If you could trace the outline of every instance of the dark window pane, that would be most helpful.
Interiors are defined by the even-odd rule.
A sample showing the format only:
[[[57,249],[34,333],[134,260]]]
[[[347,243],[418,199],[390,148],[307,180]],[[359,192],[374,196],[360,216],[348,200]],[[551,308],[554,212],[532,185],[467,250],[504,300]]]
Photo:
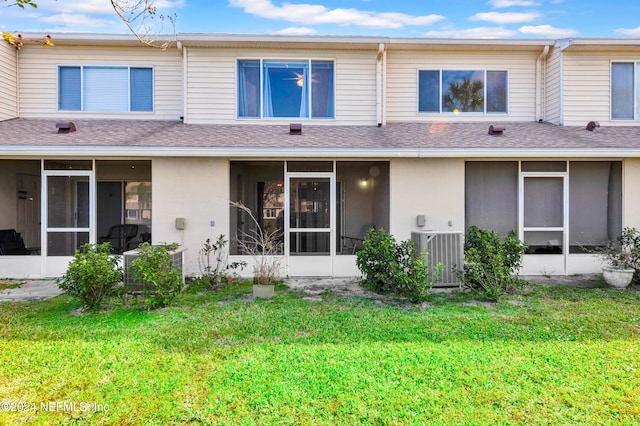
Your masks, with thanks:
[[[484,112],[484,71],[442,71],[442,112]]]
[[[419,71],[419,92],[418,99],[419,107],[418,112],[439,112],[440,110],[439,102],[440,96],[440,71]]]
[[[279,62],[263,61],[263,76],[264,80],[263,97],[263,117],[304,118],[309,118],[309,113],[308,84],[309,76],[308,63],[285,63]]]
[[[498,112],[507,113],[507,71],[487,71],[487,112]]]

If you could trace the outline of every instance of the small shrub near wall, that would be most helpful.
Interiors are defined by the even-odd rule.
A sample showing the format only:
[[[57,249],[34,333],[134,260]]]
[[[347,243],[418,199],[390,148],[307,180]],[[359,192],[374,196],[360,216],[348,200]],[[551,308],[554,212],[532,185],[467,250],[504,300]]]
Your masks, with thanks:
[[[481,229],[471,226],[465,236],[464,254],[465,260],[464,269],[460,274],[461,279],[467,287],[484,295],[491,300],[497,300],[504,292],[513,290],[518,284],[517,273],[521,266],[522,256],[525,252],[527,246],[517,238],[516,231],[512,231],[502,238],[495,231]]]
[[[65,273],[57,282],[60,288],[74,296],[79,298],[85,310],[98,310],[106,298],[116,294],[118,285],[122,280],[122,268],[119,264],[119,256],[110,256],[111,246],[109,242],[98,245],[92,244],[84,244],[76,252]]]
[[[357,253],[357,265],[363,276],[362,285],[378,293],[403,295],[411,298],[414,303],[424,301],[433,285],[433,281],[429,273],[426,253],[419,253],[412,241],[408,240],[399,243],[383,229],[378,230],[370,229],[363,244],[363,249]],[[437,271],[432,271],[437,278],[441,269],[441,264]]]
[[[182,270],[174,264],[171,253],[178,248],[178,244],[175,243],[157,246],[153,246],[148,243],[143,243],[139,246],[137,256],[131,263],[131,272],[135,280],[140,281],[145,284],[144,294],[147,299],[148,306],[152,309],[166,306],[183,290],[184,284]]]

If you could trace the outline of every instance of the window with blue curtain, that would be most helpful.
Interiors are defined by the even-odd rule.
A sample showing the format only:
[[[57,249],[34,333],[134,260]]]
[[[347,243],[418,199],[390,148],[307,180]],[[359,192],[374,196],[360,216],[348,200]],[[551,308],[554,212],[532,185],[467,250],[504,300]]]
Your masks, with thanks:
[[[58,108],[61,110],[81,110],[81,67],[60,67],[59,72],[59,103]]]
[[[334,61],[321,61],[299,60],[294,61],[272,60],[238,60],[238,73],[237,106],[239,118],[334,118],[335,114],[334,83]]]
[[[59,71],[59,110],[103,112],[153,111],[153,70],[149,67],[73,66],[60,66]]]
[[[151,68],[130,68],[130,111],[153,111],[153,74]]]

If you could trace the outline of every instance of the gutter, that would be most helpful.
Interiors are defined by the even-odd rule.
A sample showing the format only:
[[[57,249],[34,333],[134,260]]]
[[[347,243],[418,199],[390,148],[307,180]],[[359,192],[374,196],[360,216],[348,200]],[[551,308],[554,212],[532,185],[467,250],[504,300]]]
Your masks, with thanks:
[[[479,159],[502,158],[519,159],[528,158],[547,159],[551,158],[563,159],[592,158],[618,160],[625,158],[640,158],[640,148],[594,148],[574,149],[524,148],[520,149],[508,148],[494,149],[476,148],[428,149],[356,148],[242,148],[220,147],[197,148],[140,146],[136,147],[107,147],[85,146],[53,147],[45,146],[3,146],[3,159],[41,158],[66,156],[64,158],[117,159],[122,157],[152,159],[156,157],[171,157],[250,158],[254,159],[269,158],[289,159],[294,158],[324,158],[328,159],[343,158],[355,159],[435,158]]]

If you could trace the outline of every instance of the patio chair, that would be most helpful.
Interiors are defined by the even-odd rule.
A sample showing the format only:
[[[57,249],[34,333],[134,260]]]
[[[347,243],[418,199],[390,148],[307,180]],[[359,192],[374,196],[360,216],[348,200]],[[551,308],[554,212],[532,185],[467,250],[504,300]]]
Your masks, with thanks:
[[[150,240],[150,233],[148,227],[143,225],[131,224],[118,224],[110,227],[106,235],[99,237],[99,243],[110,242],[112,247],[112,253],[119,254],[136,247],[145,239]],[[143,236],[140,234],[146,234]]]
[[[374,228],[375,230],[375,226],[371,224],[364,224],[361,228],[357,235],[353,236],[341,236],[342,242],[342,254],[355,254],[357,251],[362,249],[364,240],[369,229]]]
[[[27,250],[24,241],[20,234],[14,229],[5,229],[0,231],[0,255],[27,255]]]

